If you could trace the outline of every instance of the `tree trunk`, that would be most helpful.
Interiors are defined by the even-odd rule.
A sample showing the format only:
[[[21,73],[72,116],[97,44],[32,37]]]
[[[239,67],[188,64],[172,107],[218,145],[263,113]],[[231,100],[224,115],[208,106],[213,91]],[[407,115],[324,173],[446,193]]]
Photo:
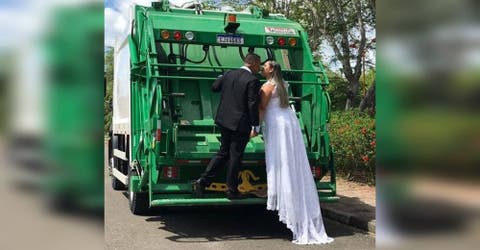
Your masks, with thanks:
[[[347,98],[346,104],[345,107],[345,111],[349,110],[352,105],[352,102],[350,98]]]
[[[358,79],[350,79],[349,81],[349,85],[347,95],[347,102],[346,100],[345,110],[348,110],[354,107],[355,100],[359,90],[359,84],[360,86]]]
[[[369,109],[374,109],[375,107],[376,102],[375,93],[376,85],[376,81],[374,81],[372,85],[369,89],[366,95],[362,100],[359,107],[361,112],[368,108]]]

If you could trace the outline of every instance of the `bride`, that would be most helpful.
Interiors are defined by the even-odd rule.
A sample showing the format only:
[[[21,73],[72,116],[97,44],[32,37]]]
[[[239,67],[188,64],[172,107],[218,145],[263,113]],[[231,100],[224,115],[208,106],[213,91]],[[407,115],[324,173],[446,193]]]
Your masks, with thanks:
[[[280,65],[274,61],[267,61],[264,65],[261,73],[267,80],[260,90],[260,119],[265,121],[264,137],[265,148],[268,191],[267,210],[278,210],[279,218],[293,233],[293,243],[300,244],[320,244],[329,243],[334,240],[328,237],[325,231],[322,218],[317,190],[311,172],[299,123],[294,111],[289,108],[287,88],[288,84],[283,80]]]

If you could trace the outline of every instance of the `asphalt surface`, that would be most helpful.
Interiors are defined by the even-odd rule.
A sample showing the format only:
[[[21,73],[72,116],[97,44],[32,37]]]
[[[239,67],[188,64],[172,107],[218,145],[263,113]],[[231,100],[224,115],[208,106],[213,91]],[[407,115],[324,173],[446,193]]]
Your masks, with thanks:
[[[324,217],[324,222],[328,235],[336,240],[332,243],[327,245],[313,245],[301,246],[291,243],[292,237],[291,232],[279,221],[276,212],[265,210],[265,205],[245,206],[205,206],[166,208],[156,209],[146,216],[138,216],[131,213],[128,206],[128,196],[126,191],[116,191],[111,188],[110,178],[106,174],[105,179],[105,249],[241,249],[273,249],[277,250],[286,249],[375,249],[375,238],[371,234]]]
[[[2,172],[0,176],[0,196],[2,200],[0,208],[0,220],[5,227],[0,235],[0,249],[24,249],[47,250],[87,250],[103,249],[104,243],[104,235],[103,218],[100,216],[78,211],[55,209],[49,201],[48,194],[45,190],[45,174],[38,170],[37,161],[31,161],[19,163],[12,160],[6,151],[5,141],[0,137],[0,168]]]

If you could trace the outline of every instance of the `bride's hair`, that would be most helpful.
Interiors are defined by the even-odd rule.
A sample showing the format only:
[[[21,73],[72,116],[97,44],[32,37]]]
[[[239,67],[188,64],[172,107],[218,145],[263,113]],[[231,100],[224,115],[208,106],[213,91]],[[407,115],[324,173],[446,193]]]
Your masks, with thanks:
[[[271,79],[276,86],[277,88],[277,92],[279,96],[280,100],[280,107],[285,108],[289,107],[288,94],[286,87],[286,84],[282,77],[281,68],[280,64],[275,61],[268,61],[272,67],[273,68],[272,77]]]

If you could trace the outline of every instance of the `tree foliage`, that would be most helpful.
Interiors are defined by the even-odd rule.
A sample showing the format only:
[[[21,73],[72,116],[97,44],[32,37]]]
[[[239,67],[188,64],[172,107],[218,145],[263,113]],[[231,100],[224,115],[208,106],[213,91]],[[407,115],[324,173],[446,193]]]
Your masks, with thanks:
[[[238,11],[242,11],[247,8],[250,3],[251,5],[251,0],[205,0],[207,1],[203,1],[203,8],[208,10],[217,9],[221,9],[222,6],[228,6],[233,8],[233,10]]]
[[[338,174],[345,176],[349,179],[366,183],[375,184],[376,152],[376,140],[375,119],[357,110],[349,110],[351,111],[332,112],[329,132],[331,144],[334,149],[335,163]]]
[[[105,51],[105,56],[104,60],[105,66],[105,80],[107,85],[106,87],[106,91],[104,99],[104,131],[106,135],[109,131],[111,126],[112,116],[112,103],[113,81],[113,69],[114,71],[113,62],[113,49],[108,47]]]
[[[353,100],[353,106],[357,106],[363,111],[369,111],[370,114],[375,114],[374,103],[373,97],[374,99],[375,81],[375,69],[371,68],[364,74],[360,78],[360,90],[357,94]],[[332,101],[332,110],[337,111],[344,110],[347,100],[347,95],[349,86],[349,82],[338,72],[331,71],[327,68],[327,74],[330,83],[327,89]],[[364,105],[362,110],[362,103]]]
[[[287,18],[295,20],[301,24],[309,34],[309,44],[313,51],[317,52],[322,50],[322,45],[327,45],[332,49],[335,55],[335,60],[341,63],[341,70],[348,82],[346,109],[351,109],[359,92],[360,84],[360,77],[364,70],[363,65],[369,63],[364,54],[369,50],[375,51],[375,37],[366,37],[376,28],[375,0],[324,0],[320,1],[306,0],[302,1],[290,0],[253,0],[254,3],[272,12],[277,12],[285,14]]]

